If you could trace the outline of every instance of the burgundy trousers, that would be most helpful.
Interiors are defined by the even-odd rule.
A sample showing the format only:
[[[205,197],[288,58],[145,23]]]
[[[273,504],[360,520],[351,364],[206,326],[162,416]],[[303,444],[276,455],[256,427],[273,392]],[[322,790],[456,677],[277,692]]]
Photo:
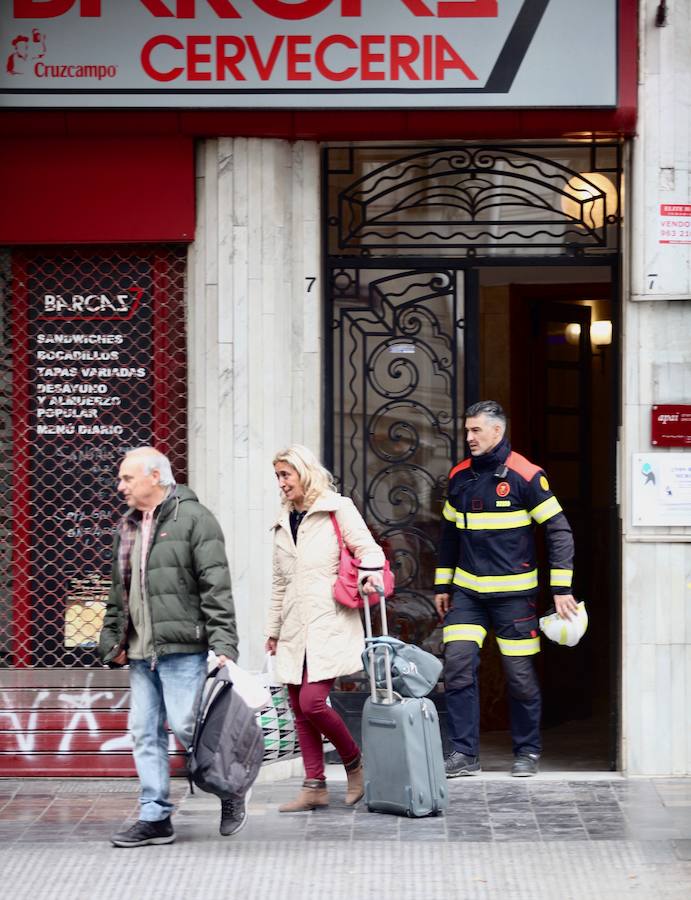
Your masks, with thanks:
[[[303,670],[302,685],[288,684],[289,698],[295,718],[297,731],[303,758],[306,778],[323,780],[325,776],[322,734],[331,742],[345,764],[350,763],[360,755],[359,747],[350,734],[343,720],[326,702],[327,698],[335,680],[331,679],[309,683],[306,665]]]

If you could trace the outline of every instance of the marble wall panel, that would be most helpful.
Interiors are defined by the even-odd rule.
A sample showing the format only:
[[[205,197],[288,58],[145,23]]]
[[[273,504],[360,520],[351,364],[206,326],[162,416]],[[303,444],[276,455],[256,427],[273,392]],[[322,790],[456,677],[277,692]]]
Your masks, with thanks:
[[[644,293],[654,294],[645,272],[662,272],[666,293],[682,296],[689,283],[688,248],[658,246],[659,203],[688,197],[690,129],[688,93],[691,70],[688,54],[678,42],[689,32],[689,17],[674,32],[653,28],[651,16],[641,18],[641,75],[639,131],[633,150],[631,289],[635,300],[624,299],[622,380],[623,422],[620,455],[622,484],[623,566],[623,652],[622,764],[629,774],[691,774],[691,671],[688,664],[691,658],[691,589],[687,586],[691,569],[691,527],[634,528],[631,523],[632,454],[653,451],[651,444],[651,406],[656,403],[691,403],[691,300],[643,300]],[[654,6],[648,1],[642,5],[649,10]]]
[[[197,234],[190,252],[188,288],[188,332],[190,387],[190,484],[217,515],[226,535],[241,641],[241,663],[259,669],[263,660],[263,622],[271,591],[271,527],[280,504],[271,463],[275,451],[298,440],[320,451],[321,423],[321,286],[317,283],[307,294],[306,277],[320,275],[319,236],[319,154],[317,145],[242,138],[201,141],[197,161]]]

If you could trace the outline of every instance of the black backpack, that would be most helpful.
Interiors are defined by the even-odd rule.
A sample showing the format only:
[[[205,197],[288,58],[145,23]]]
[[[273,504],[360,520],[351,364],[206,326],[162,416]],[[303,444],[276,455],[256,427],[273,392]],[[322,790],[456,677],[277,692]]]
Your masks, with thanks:
[[[255,714],[233,689],[227,668],[224,666],[209,673],[198,697],[196,721],[191,747],[188,753],[188,777],[193,791],[193,784],[202,790],[224,798],[243,796],[255,781],[263,759],[264,748],[263,735]]]

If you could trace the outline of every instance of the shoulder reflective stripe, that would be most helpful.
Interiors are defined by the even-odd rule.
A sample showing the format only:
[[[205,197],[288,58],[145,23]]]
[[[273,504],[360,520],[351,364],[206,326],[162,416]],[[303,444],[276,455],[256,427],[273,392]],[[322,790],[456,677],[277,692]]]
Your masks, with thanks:
[[[555,587],[571,587],[573,574],[572,570],[560,569],[550,569],[550,586]]]
[[[448,521],[453,522],[456,520],[457,512],[453,506],[447,500],[444,505],[442,513],[443,517]]]
[[[451,583],[453,579],[454,570],[450,568],[437,568],[435,571],[435,585],[447,585]]]
[[[481,649],[484,639],[487,633],[486,629],[480,625],[466,624],[456,624],[443,627],[443,642],[446,643],[463,640],[476,642]]]
[[[540,524],[562,511],[562,508],[556,498],[552,496],[538,505],[530,511],[530,515],[534,521]]]
[[[522,591],[537,588],[538,584],[538,578],[537,569],[518,574],[507,575],[477,576],[464,570],[457,568],[452,581],[458,586],[471,589],[479,593],[487,593],[517,591]]]
[[[538,637],[520,640],[511,640],[498,637],[496,639],[502,655],[509,656],[523,656],[534,655],[540,651],[540,638]]]
[[[472,513],[467,513],[467,528],[470,530],[497,530],[518,528],[531,525],[531,519],[526,510],[515,510],[507,512],[494,512]]]

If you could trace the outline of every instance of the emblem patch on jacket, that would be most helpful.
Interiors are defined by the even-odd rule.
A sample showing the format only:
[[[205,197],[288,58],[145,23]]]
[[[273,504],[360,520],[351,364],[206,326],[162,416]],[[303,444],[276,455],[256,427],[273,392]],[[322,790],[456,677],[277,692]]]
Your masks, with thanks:
[[[540,485],[544,491],[548,491],[549,489],[549,483],[545,475],[541,475],[539,481]]]
[[[502,481],[497,485],[496,490],[497,495],[502,498],[507,496],[510,492],[510,486],[508,482]]]

